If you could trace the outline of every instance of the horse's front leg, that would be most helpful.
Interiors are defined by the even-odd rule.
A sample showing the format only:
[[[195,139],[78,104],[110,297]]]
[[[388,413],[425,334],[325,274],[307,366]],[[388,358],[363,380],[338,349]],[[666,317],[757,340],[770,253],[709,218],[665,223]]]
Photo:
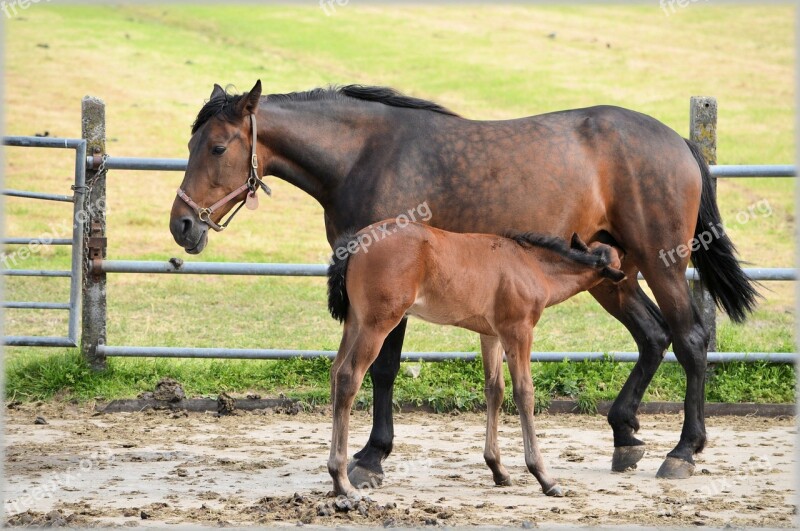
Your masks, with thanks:
[[[509,327],[501,336],[501,340],[506,352],[506,356],[512,381],[514,400],[520,416],[524,445],[525,461],[528,469],[536,478],[547,496],[564,496],[563,492],[559,485],[549,476],[540,451],[534,428],[534,388],[531,375],[531,364],[530,357],[532,338],[531,326],[525,324]]]
[[[501,462],[499,447],[497,440],[499,415],[504,397],[503,352],[501,344],[498,338],[494,336],[480,335],[485,381],[485,395],[487,406],[487,414],[486,435],[484,455],[485,462],[492,472],[495,484],[501,486],[510,486],[512,482],[509,474]]]
[[[384,474],[381,463],[391,453],[394,435],[393,426],[393,386],[400,367],[400,360],[407,320],[404,318],[385,339],[377,358],[370,368],[370,373],[373,385],[373,424],[369,439],[363,449],[356,453],[348,468],[349,479],[355,485],[369,484],[373,488],[382,485]]]

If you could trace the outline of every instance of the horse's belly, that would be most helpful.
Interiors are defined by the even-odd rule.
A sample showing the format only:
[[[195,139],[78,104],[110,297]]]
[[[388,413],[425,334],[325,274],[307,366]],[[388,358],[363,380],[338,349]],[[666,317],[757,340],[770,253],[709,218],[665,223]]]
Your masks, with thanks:
[[[463,308],[449,308],[441,307],[434,303],[429,303],[423,298],[418,298],[415,302],[406,312],[407,315],[414,316],[431,323],[443,325],[449,325],[467,329],[479,333],[493,335],[494,331],[485,317]]]

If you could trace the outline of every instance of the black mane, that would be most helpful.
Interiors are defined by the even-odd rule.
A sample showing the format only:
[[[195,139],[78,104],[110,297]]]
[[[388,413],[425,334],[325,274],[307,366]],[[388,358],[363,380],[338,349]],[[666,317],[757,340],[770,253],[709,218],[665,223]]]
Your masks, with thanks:
[[[600,252],[585,252],[581,250],[570,247],[567,241],[561,238],[528,232],[527,233],[513,234],[505,235],[510,239],[525,248],[533,247],[544,248],[572,261],[595,268],[607,266],[610,262],[607,249],[604,249]]]
[[[267,96],[267,101],[319,101],[330,100],[344,97],[379,103],[393,107],[426,110],[459,118],[458,114],[434,102],[405,95],[389,87],[367,86],[354,84],[340,87],[318,88],[307,91],[282,94],[274,94]],[[227,94],[210,99],[201,109],[192,127],[192,135],[205,123],[213,117],[218,117],[233,124],[241,117],[236,113],[236,105],[242,97],[247,96]]]
[[[246,94],[236,95],[225,93],[224,96],[219,96],[211,99],[205,103],[199,112],[194,123],[193,123],[191,132],[193,134],[204,124],[212,118],[218,117],[230,123],[235,123],[241,118],[240,114],[235,110],[238,103]]]

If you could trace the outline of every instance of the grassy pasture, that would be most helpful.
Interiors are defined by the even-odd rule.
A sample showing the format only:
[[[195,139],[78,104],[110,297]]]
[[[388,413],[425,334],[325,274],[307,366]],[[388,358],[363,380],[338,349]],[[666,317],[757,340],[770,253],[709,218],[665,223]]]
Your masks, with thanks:
[[[333,84],[357,83],[390,85],[413,95],[435,100],[473,119],[499,119],[604,103],[629,107],[654,116],[686,136],[688,129],[688,103],[690,95],[712,95],[719,99],[719,164],[794,162],[794,51],[791,7],[692,5],[668,17],[654,7],[532,7],[516,6],[364,7],[347,4],[328,17],[319,7],[191,6],[84,7],[36,4],[6,22],[5,133],[79,137],[81,96],[100,96],[107,104],[108,153],[120,156],[186,157],[190,123],[215,82],[246,90],[260,77],[267,92],[286,92]],[[324,279],[114,276],[109,279],[109,344],[336,349],[341,328],[325,314]],[[323,362],[227,362],[114,360],[105,376],[91,376],[78,364],[76,353],[7,348],[8,391],[22,397],[50,396],[59,390],[82,397],[131,395],[166,373],[182,376],[195,393],[252,388],[291,391],[324,401],[327,389]],[[320,206],[286,183],[271,179],[274,195],[258,211],[243,213],[225,234],[214,234],[201,260],[321,263],[328,255]],[[744,259],[759,267],[794,265],[794,180],[785,179],[732,179],[719,181],[719,203],[727,226]],[[108,183],[109,256],[114,259],[165,259],[183,255],[168,233],[168,215],[180,173],[111,172]],[[584,294],[548,311],[537,327],[536,350],[636,350],[628,333]],[[794,283],[769,283],[760,309],[745,326],[732,326],[724,316],[719,323],[720,351],[794,351]],[[720,366],[709,384],[710,400],[793,400],[792,368]],[[535,366],[541,394],[615,396],[630,367],[611,363]],[[5,187],[68,193],[72,163],[67,153],[8,148],[5,157]],[[401,378],[399,396],[411,399],[440,396],[443,407],[481,401],[479,364],[447,364],[426,367],[427,379]],[[69,206],[5,198],[5,228],[7,236],[68,235],[54,220],[69,218]],[[475,334],[414,322],[409,327],[405,350],[477,350]],[[64,313],[9,310],[5,317],[5,333],[50,335],[67,329]],[[10,279],[6,280],[6,300],[67,300],[67,280]],[[68,268],[68,248],[50,247],[15,265],[12,246],[4,251],[13,267]],[[682,396],[681,369],[664,367],[649,391],[649,399]],[[758,390],[748,389],[747,380],[764,382]],[[748,206],[770,205],[747,216]]]

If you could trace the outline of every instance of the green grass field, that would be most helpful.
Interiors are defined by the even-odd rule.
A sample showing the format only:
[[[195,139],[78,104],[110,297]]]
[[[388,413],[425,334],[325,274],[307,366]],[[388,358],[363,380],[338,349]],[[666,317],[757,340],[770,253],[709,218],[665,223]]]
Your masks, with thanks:
[[[579,6],[550,8],[517,6],[365,7],[348,4],[329,17],[318,7],[87,7],[35,4],[6,21],[5,132],[16,135],[80,136],[80,98],[90,93],[107,103],[108,153],[118,156],[186,157],[190,124],[215,82],[246,90],[260,77],[268,94],[346,83],[390,85],[417,97],[433,99],[472,119],[499,119],[596,104],[617,104],[649,114],[687,135],[689,96],[714,95],[719,101],[719,163],[794,163],[794,8],[691,5],[667,17],[658,7]],[[324,279],[116,276],[109,279],[108,342],[113,345],[162,345],[336,349],[341,329],[326,313]],[[7,394],[23,398],[58,396],[129,396],[153,384],[161,374],[179,376],[193,393],[258,389],[326,400],[326,362],[216,362],[113,359],[107,375],[92,375],[81,366],[77,352],[6,348]],[[270,179],[275,194],[258,211],[243,213],[225,234],[213,234],[207,250],[197,260],[323,263],[328,254],[320,206],[286,183]],[[727,226],[744,259],[756,266],[794,266],[794,179],[731,179],[718,182],[719,203]],[[108,175],[109,257],[115,259],[188,258],[169,235],[167,218],[181,174],[117,171]],[[585,294],[548,311],[537,328],[536,350],[635,351],[629,334]],[[763,303],[746,326],[733,326],[724,316],[719,319],[719,350],[794,352],[794,283],[768,283]],[[414,401],[433,399],[436,407],[468,407],[483,400],[478,363],[426,365],[421,379],[400,378],[398,397]],[[716,368],[709,381],[709,400],[793,401],[793,368],[733,365]],[[630,368],[625,363],[535,365],[541,399],[553,394],[605,398],[615,396]],[[69,193],[71,162],[67,153],[8,148],[5,158],[5,187]],[[7,236],[34,236],[53,231],[49,223],[69,218],[68,206],[5,198],[5,228]],[[409,327],[405,350],[478,350],[475,334],[413,321]],[[5,333],[55,335],[67,330],[65,312],[7,311]],[[66,301],[67,281],[11,278],[6,279],[6,300]],[[681,398],[684,389],[680,367],[663,367],[646,397],[650,399]],[[68,267],[68,248],[46,248],[12,267]],[[769,213],[745,218],[740,214],[755,204],[769,204]]]

